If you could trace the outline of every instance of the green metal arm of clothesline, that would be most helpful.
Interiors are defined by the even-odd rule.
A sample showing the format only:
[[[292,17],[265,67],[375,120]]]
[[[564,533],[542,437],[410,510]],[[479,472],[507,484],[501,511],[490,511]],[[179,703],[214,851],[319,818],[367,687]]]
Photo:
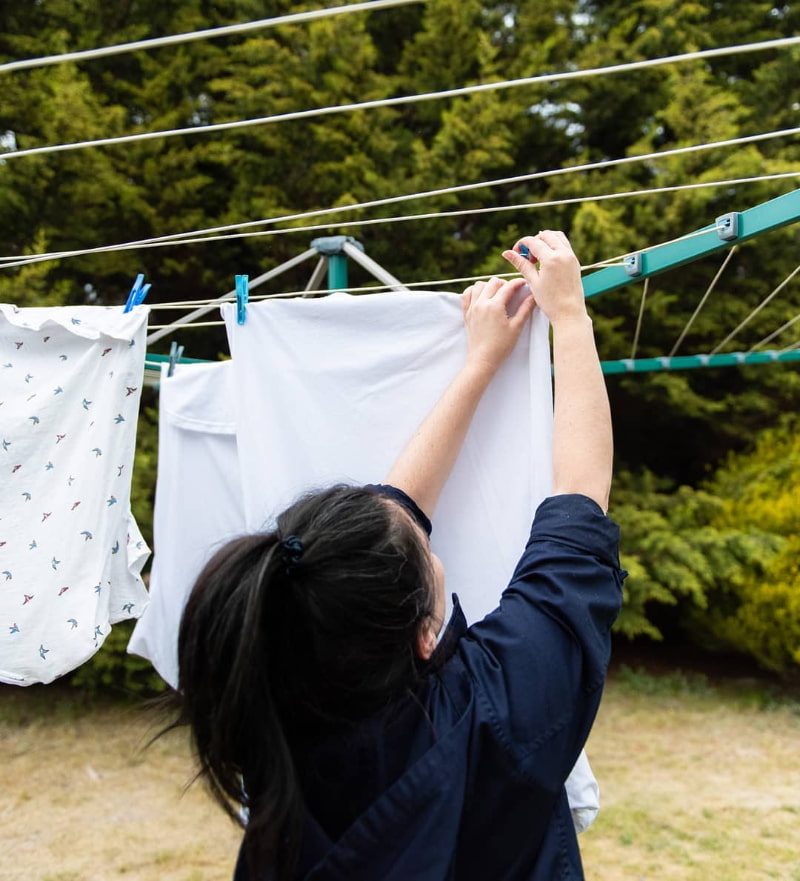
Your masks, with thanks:
[[[603,374],[635,373],[668,370],[681,370],[705,367],[720,367],[800,361],[800,349],[784,351],[771,350],[760,352],[738,353],[729,353],[713,355],[699,355],[618,360],[601,362]],[[159,371],[162,364],[169,361],[169,356],[147,353],[144,368]],[[181,358],[179,363],[213,363],[210,361],[201,359]]]
[[[608,266],[583,278],[583,285],[586,299],[669,270],[746,240],[765,232],[800,221],[800,189],[794,191],[741,212],[724,215],[714,223],[681,240],[643,250],[626,261],[627,265]],[[722,233],[732,237],[723,239],[720,231],[722,227]],[[636,267],[636,257],[640,261]]]
[[[700,355],[630,359],[600,362],[604,374],[636,373],[669,370],[681,370],[708,367],[720,367],[800,361],[800,348],[786,351],[771,351],[740,353],[728,353],[712,355]]]
[[[166,363],[170,361],[170,355],[157,354],[148,352],[145,357],[145,368],[158,369],[162,363]],[[207,359],[200,359],[185,357],[182,356],[177,362],[182,364],[189,363],[204,363],[202,364],[217,363]]]

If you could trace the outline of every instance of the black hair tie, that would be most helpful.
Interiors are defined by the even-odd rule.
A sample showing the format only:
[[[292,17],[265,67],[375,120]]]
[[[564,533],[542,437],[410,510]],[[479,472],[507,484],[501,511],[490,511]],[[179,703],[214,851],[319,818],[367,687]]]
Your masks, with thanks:
[[[305,549],[300,538],[296,535],[291,535],[280,541],[279,546],[281,550],[285,567],[286,574],[290,574],[299,563]]]

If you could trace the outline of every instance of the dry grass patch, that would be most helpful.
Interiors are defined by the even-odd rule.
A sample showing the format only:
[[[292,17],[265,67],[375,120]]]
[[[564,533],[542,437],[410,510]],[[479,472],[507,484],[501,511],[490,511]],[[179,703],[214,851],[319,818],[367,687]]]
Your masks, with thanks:
[[[581,839],[588,881],[747,881],[765,879],[800,880],[800,706],[785,699],[774,701],[761,689],[713,689],[703,679],[676,674],[654,676],[624,670],[611,678],[587,752],[601,784],[603,807],[595,824]],[[152,719],[137,706],[83,705],[79,697],[57,686],[0,690],[0,811],[6,855],[0,875],[4,881],[154,881],[214,881],[231,877],[240,834],[198,785],[185,789],[193,771],[185,736],[173,733],[143,752],[143,747],[153,732]]]
[[[800,706],[792,701],[764,700],[765,693],[737,687],[711,688],[703,678],[688,678],[680,674],[658,677],[624,671],[610,682],[587,750],[601,785],[602,809],[594,825],[581,839],[588,881],[650,881],[654,879],[679,879],[683,881],[749,881],[754,878],[800,881]]]
[[[187,742],[183,734],[171,734],[143,752],[144,745],[154,732],[151,718],[138,707],[111,705],[83,708],[75,696],[51,685],[50,689],[0,691],[0,748],[5,756],[0,771],[0,815],[3,821],[7,858],[0,876],[6,881],[93,881],[122,878],[132,881],[201,881],[227,878],[231,875],[240,835],[198,785],[183,792],[193,773]]]

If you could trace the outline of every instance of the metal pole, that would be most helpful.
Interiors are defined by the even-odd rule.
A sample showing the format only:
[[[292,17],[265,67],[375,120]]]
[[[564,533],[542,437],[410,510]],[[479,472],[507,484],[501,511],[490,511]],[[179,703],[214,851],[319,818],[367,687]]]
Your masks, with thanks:
[[[212,311],[223,302],[235,298],[236,290],[234,288],[212,301],[209,305],[197,309],[182,318],[177,320],[170,325],[149,335],[146,341],[148,345],[174,332],[182,326]],[[267,281],[277,276],[310,258],[317,254],[316,249],[312,248],[255,278],[249,282],[248,290],[252,290]]]
[[[403,283],[365,253],[348,241],[343,246],[344,253],[362,266],[373,275],[376,279],[389,287],[390,289],[398,291],[408,291],[408,289]]]
[[[337,254],[332,254],[327,257],[328,281],[328,287],[330,291],[347,290],[348,282],[348,264],[347,256],[341,252]]]

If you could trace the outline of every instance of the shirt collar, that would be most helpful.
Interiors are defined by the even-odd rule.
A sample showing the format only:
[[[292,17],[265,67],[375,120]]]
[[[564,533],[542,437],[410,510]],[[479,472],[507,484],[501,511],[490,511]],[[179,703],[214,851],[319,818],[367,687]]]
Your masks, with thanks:
[[[428,662],[431,667],[437,668],[443,665],[453,654],[459,641],[466,633],[468,629],[468,625],[457,595],[453,593],[452,598],[453,607],[450,617],[434,650]]]

